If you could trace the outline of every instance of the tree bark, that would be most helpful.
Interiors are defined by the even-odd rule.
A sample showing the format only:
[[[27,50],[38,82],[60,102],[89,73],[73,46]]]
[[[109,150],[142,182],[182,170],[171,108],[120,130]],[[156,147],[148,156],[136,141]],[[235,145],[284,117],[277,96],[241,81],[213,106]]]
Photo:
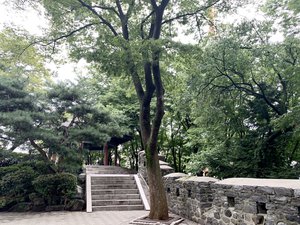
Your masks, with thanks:
[[[166,195],[162,179],[159,163],[158,152],[156,151],[152,152],[149,148],[147,152],[146,150],[147,162],[147,166],[148,180],[150,195],[150,209],[149,218],[153,219],[164,220],[168,219],[169,218],[168,211],[168,207],[167,202]]]

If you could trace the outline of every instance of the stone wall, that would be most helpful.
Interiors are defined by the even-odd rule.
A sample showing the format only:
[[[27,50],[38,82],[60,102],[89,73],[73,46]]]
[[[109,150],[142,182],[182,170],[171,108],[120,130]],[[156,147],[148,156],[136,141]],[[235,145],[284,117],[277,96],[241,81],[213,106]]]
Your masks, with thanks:
[[[237,178],[228,179],[220,181],[216,179],[207,177],[190,177],[184,174],[174,173],[176,174],[170,174],[164,177],[166,191],[170,210],[175,213],[192,220],[202,225],[252,225],[256,224],[273,225],[295,225],[300,224],[300,180],[283,180],[261,179]]]
[[[172,173],[174,174],[169,174],[164,177],[165,186],[167,194],[168,204],[170,210],[174,213],[199,223],[201,224],[205,224],[205,218],[202,216],[212,207],[213,201],[213,192],[210,185],[218,180],[213,178],[205,177],[190,177],[185,174],[181,173]]]

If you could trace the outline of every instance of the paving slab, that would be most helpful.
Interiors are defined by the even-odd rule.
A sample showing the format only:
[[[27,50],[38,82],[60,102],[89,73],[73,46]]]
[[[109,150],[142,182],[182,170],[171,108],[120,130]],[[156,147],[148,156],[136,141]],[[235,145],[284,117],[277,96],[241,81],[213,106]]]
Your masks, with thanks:
[[[0,212],[0,224],[3,225],[130,225],[130,222],[137,218],[139,218],[148,215],[149,212],[140,210],[142,211],[105,211],[88,213],[84,212],[69,212],[65,211],[55,212],[28,213],[18,213]],[[197,224],[187,220],[182,221],[182,225],[197,225]]]

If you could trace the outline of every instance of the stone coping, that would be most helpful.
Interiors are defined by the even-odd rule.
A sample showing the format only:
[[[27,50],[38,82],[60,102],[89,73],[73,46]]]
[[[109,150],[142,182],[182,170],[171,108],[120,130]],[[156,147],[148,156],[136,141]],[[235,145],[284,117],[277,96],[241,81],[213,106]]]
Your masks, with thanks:
[[[174,178],[179,177],[177,178],[182,177],[189,176],[187,174],[183,173],[171,173],[166,175],[163,177],[168,178]]]
[[[173,170],[173,168],[167,165],[160,165],[160,169],[165,170]]]
[[[170,164],[164,161],[160,160],[159,159],[159,164],[162,165],[168,165]]]
[[[183,177],[178,179],[178,181],[190,182],[209,183],[214,183],[219,181],[218,179],[210,177],[203,177],[193,176],[189,176],[187,177]]]
[[[283,188],[294,189],[300,189],[300,180],[284,179],[265,179],[247,178],[230,178],[215,183],[218,185],[225,185],[244,186],[263,187]]]

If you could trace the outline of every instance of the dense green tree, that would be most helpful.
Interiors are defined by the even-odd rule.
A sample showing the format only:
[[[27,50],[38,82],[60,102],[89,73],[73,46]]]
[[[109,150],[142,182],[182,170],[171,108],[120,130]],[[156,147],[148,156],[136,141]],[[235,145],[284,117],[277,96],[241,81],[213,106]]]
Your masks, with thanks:
[[[196,109],[195,113],[197,126],[189,132],[201,151],[192,162],[191,166],[200,169],[194,161],[200,161],[205,166],[209,166],[214,174],[221,177],[236,176],[275,177],[296,177],[296,174],[280,173],[291,169],[290,165],[293,160],[299,161],[299,138],[298,127],[295,123],[299,105],[299,39],[289,35],[281,42],[272,42],[272,23],[268,22],[259,23],[249,22],[244,22],[235,27],[227,28],[216,37],[207,41],[199,72],[201,76],[196,75],[191,78],[201,96],[199,103],[205,108],[201,112]]]
[[[1,77],[0,94],[1,103],[0,106],[0,116],[1,134],[0,139],[2,144],[12,144],[11,151],[25,143],[35,150],[39,152],[45,161],[55,160],[59,170],[70,170],[74,173],[81,166],[82,160],[82,155],[80,151],[80,143],[87,140],[98,144],[102,144],[109,140],[110,136],[124,133],[125,129],[118,124],[117,118],[113,116],[102,107],[93,105],[93,104],[84,93],[80,92],[80,87],[71,84],[55,85],[48,90],[43,96],[25,91],[26,81],[21,81],[9,78],[5,78]]]

